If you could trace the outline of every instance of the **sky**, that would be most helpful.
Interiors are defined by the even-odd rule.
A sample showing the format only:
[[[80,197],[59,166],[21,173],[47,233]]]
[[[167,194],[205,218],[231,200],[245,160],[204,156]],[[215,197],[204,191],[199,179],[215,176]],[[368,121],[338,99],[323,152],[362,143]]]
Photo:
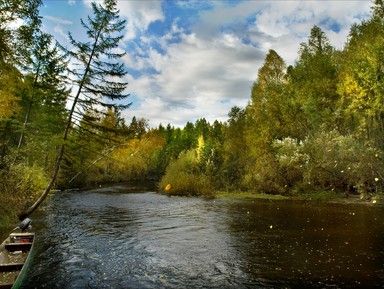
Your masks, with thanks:
[[[127,53],[123,60],[127,68],[128,91],[131,95],[128,102],[133,102],[132,106],[121,114],[129,121],[134,116],[147,119],[152,127],[169,123],[175,126],[184,126],[187,121],[195,122],[199,118],[205,118],[212,123],[214,120],[225,121],[230,108],[234,106],[245,107],[249,100],[252,85],[269,49],[274,49],[289,64],[294,64],[301,43],[307,40],[311,27],[316,24],[321,27],[336,48],[341,49],[345,43],[351,25],[369,17],[371,2],[366,0],[360,1],[337,0],[333,1],[315,1],[303,0],[299,1],[219,0],[170,0],[166,1],[154,0],[119,0],[120,16],[128,21],[121,46]],[[40,13],[43,18],[43,30],[53,35],[61,44],[66,45],[68,30],[78,40],[85,35],[79,21],[92,13],[89,0],[44,0]]]

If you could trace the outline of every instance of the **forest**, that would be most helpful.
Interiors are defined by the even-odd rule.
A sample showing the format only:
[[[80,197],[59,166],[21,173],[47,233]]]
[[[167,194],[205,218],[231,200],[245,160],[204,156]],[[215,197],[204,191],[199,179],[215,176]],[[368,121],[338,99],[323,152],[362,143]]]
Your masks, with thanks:
[[[107,36],[111,32],[121,32],[124,27],[124,20],[118,20],[103,30],[98,30],[106,20],[119,18],[111,0],[105,9],[93,3],[94,16],[87,22],[81,22],[91,41],[85,42],[77,41],[69,34],[73,49],[69,50],[57,43],[53,36],[42,32],[39,11],[41,0],[9,0],[0,3],[0,223],[9,221],[33,202],[49,184],[55,171],[57,175],[50,188],[61,189],[96,186],[111,183],[125,182],[135,184],[155,183],[158,191],[171,195],[187,195],[214,197],[217,192],[244,192],[291,196],[298,196],[316,192],[334,196],[358,195],[363,199],[379,198],[383,191],[384,179],[384,1],[374,0],[370,18],[351,27],[349,35],[342,50],[335,49],[320,27],[313,26],[306,41],[300,45],[296,62],[288,66],[275,50],[269,50],[250,92],[249,104],[245,107],[234,107],[228,112],[228,121],[208,123],[204,118],[186,124],[181,128],[166,124],[149,128],[147,120],[138,116],[126,121],[121,115],[122,109],[129,109],[129,104],[122,104],[124,99],[129,100],[129,87],[124,81],[125,70],[119,59],[124,53],[110,51],[118,46],[121,36]],[[17,20],[22,20],[19,26],[10,25]]]

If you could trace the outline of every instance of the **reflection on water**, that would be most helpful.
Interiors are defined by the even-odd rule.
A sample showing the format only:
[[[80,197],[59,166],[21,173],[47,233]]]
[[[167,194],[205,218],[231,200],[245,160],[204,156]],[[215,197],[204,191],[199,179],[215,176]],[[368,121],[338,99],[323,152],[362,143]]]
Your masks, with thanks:
[[[260,203],[241,203],[231,206],[231,233],[233,241],[244,261],[242,269],[249,274],[249,280],[257,285],[261,279],[265,286],[269,285],[301,288],[316,287],[321,288],[330,287],[337,288],[384,287],[384,264],[383,213],[382,208],[362,207],[324,204],[320,205],[306,205],[295,202],[264,202]]]
[[[382,208],[357,206],[302,204],[291,202],[207,200],[192,198],[168,197],[152,193],[111,194],[95,191],[57,194],[49,205],[34,221],[38,235],[34,261],[24,288],[229,288],[339,288],[374,287],[381,288],[384,283],[384,239],[382,234],[384,227],[384,214]]]

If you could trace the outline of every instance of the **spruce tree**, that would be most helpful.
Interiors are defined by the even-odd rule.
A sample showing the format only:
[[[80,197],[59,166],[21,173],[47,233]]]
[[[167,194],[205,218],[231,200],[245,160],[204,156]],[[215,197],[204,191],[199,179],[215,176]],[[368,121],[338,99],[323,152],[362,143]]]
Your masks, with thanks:
[[[0,0],[0,70],[5,63],[11,64],[9,63],[20,62],[25,55],[26,48],[30,46],[33,40],[34,34],[39,30],[41,22],[39,15],[39,7],[42,3],[42,0]],[[19,19],[23,20],[23,24],[13,29],[9,24]]]
[[[55,167],[53,171],[51,179],[46,189],[35,203],[27,210],[20,215],[21,218],[28,216],[36,209],[49,193],[55,182],[64,156],[64,152],[70,132],[73,127],[74,114],[81,114],[84,109],[91,109],[96,106],[123,108],[129,105],[117,105],[110,102],[116,100],[122,100],[128,97],[128,94],[124,94],[127,84],[126,82],[119,80],[126,75],[124,64],[119,61],[125,53],[119,51],[118,46],[123,37],[122,32],[125,26],[126,21],[120,19],[115,0],[104,0],[103,4],[92,3],[93,17],[88,17],[87,21],[81,20],[81,24],[86,30],[88,41],[84,42],[75,40],[70,33],[69,38],[74,49],[66,49],[66,51],[72,59],[74,63],[74,69],[70,71],[76,90],[68,117],[63,136],[63,141],[58,153]]]
[[[51,114],[50,120],[51,124],[60,126],[60,123],[66,115],[65,110],[65,106],[68,94],[68,90],[65,87],[65,74],[67,67],[67,62],[64,55],[60,53],[57,44],[53,46],[53,36],[41,32],[37,34],[29,51],[24,70],[28,72],[25,78],[25,82],[31,87],[22,101],[25,107],[25,113],[21,132],[18,143],[18,149],[22,146],[25,133],[30,121],[32,110],[39,110],[39,117]],[[54,127],[52,132],[58,133],[64,131]],[[41,125],[37,130],[41,131]]]
[[[338,61],[336,50],[332,46],[326,35],[317,25],[311,29],[308,41],[301,44],[301,46],[298,60],[291,70],[289,75],[291,88],[294,93],[295,102],[299,105],[303,114],[302,119],[304,137],[309,134],[313,134],[321,128],[331,130],[336,128],[335,114],[336,104],[338,97],[336,90]]]

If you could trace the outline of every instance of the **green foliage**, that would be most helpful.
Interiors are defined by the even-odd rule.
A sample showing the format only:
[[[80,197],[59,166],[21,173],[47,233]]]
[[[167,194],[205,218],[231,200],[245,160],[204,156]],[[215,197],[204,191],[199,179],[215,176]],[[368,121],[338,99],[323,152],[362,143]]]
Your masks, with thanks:
[[[289,86],[293,94],[295,100],[295,104],[299,106],[299,115],[297,116],[301,126],[304,130],[301,135],[301,138],[318,130],[322,126],[326,126],[328,130],[334,128],[335,120],[335,115],[334,113],[338,96],[336,92],[337,66],[337,57],[334,49],[330,44],[324,32],[319,27],[315,26],[311,29],[310,36],[307,43],[302,44],[298,61],[292,68],[289,75]]]
[[[41,0],[0,1],[0,129],[0,187],[5,204],[9,199],[15,207],[23,204],[41,190],[56,163],[56,151],[60,146],[62,155],[66,146],[58,185],[65,187],[69,185],[90,185],[107,182],[158,180],[160,189],[171,195],[192,195],[211,196],[215,190],[258,192],[277,195],[277,199],[291,194],[304,198],[329,199],[341,192],[366,196],[382,193],[384,184],[384,40],[383,0],[374,0],[371,18],[353,26],[344,49],[339,51],[332,47],[325,33],[317,26],[312,27],[307,41],[301,44],[297,62],[287,68],[283,59],[273,50],[269,50],[252,88],[249,103],[244,109],[235,106],[230,110],[227,123],[216,121],[212,124],[203,118],[178,129],[169,125],[150,130],[147,120],[135,117],[127,125],[119,112],[130,103],[124,103],[126,83],[123,79],[126,73],[121,58],[124,54],[117,49],[126,21],[119,18],[116,1],[108,0],[92,4],[93,15],[81,23],[88,37],[83,43],[69,36],[74,49],[66,52],[76,61],[76,69],[70,71],[77,91],[73,107],[69,114],[65,111],[68,93],[65,88],[66,61],[52,37],[40,31],[38,10]],[[11,30],[7,24],[17,19],[24,21],[20,29]],[[115,105],[110,102],[119,99],[121,104]]]
[[[286,191],[285,182],[282,175],[280,175],[278,163],[271,150],[264,149],[260,150],[258,155],[254,154],[246,169],[246,172],[242,180],[242,188],[246,190],[252,190],[257,192],[261,192],[271,194],[284,194]]]
[[[6,191],[10,192],[15,195],[19,195],[23,196],[23,200],[26,197],[31,199],[32,198],[43,189],[47,182],[47,178],[45,172],[39,166],[35,165],[29,166],[23,163],[20,163],[15,165],[11,165],[8,172],[9,174],[9,182],[3,185],[7,186]]]
[[[285,79],[285,73],[286,67],[283,60],[274,50],[270,50],[267,55],[263,66],[258,70],[258,80],[254,83],[251,94],[251,102],[247,109],[247,116],[249,123],[250,121],[249,128],[253,131],[249,131],[249,134],[254,134],[259,140],[268,142],[271,139],[280,137],[284,132],[284,113],[283,108],[285,105],[287,99],[283,91],[286,82]]]
[[[15,220],[17,212],[32,202],[32,201],[43,189],[46,186],[48,179],[46,174],[40,166],[36,165],[29,165],[26,163],[18,163],[16,164],[10,163],[7,170],[0,170],[0,180],[1,178],[0,187],[0,209],[3,216],[8,216],[10,220]]]
[[[145,138],[129,140],[123,144],[118,146],[110,152],[105,152],[106,156],[89,169],[86,173],[87,183],[114,182],[140,181],[143,182],[149,178],[154,169],[155,163],[155,159],[164,142],[163,139],[155,135],[147,135]]]
[[[39,7],[42,3],[42,0],[0,0],[0,67],[5,63],[23,65],[24,58],[28,55],[27,51],[33,41],[34,34],[39,30],[41,22],[39,15]],[[14,29],[10,28],[10,23],[17,20],[22,20],[23,24]]]
[[[192,150],[180,154],[179,158],[170,163],[166,170],[166,172],[160,182],[160,189],[170,195],[204,196],[212,196],[214,192],[211,180],[204,174],[203,174],[199,168],[196,152]]]
[[[353,130],[355,134],[362,138],[374,141],[379,147],[384,148],[384,75],[384,23],[382,19],[372,18],[372,19],[352,27],[349,40],[343,54],[343,65],[341,66],[340,77],[338,84],[338,91],[341,97],[340,102],[340,111],[346,122],[345,126]]]
[[[382,152],[369,143],[359,141],[351,136],[344,136],[335,131],[329,132],[321,132],[312,138],[308,139],[305,144],[305,150],[309,158],[304,170],[304,181],[311,187],[332,190],[338,190],[346,192],[358,192],[362,194],[378,192],[382,190],[384,170],[383,156]]]
[[[283,179],[284,185],[285,190],[288,190],[299,184],[303,182],[303,178],[307,165],[309,161],[309,155],[305,152],[304,143],[292,138],[288,137],[281,140],[275,140],[272,145],[275,151],[275,156],[277,160],[279,168],[279,173]]]
[[[384,17],[384,1],[382,0],[374,0],[374,5],[372,6],[373,18],[382,19],[383,21]]]
[[[237,107],[233,107],[227,116],[229,116],[228,125],[224,129],[224,141],[222,150],[222,167],[221,172],[222,184],[227,188],[233,187],[234,188],[241,185],[241,181],[245,171],[245,166],[248,157],[245,153],[247,150],[247,144],[245,139],[246,121],[246,117],[245,119],[246,111]]]
[[[0,121],[3,121],[9,119],[17,113],[20,109],[20,95],[18,95],[18,87],[23,86],[21,79],[21,75],[16,69],[12,67],[8,67],[4,66],[4,67],[0,68],[0,104],[1,102],[0,111]]]

